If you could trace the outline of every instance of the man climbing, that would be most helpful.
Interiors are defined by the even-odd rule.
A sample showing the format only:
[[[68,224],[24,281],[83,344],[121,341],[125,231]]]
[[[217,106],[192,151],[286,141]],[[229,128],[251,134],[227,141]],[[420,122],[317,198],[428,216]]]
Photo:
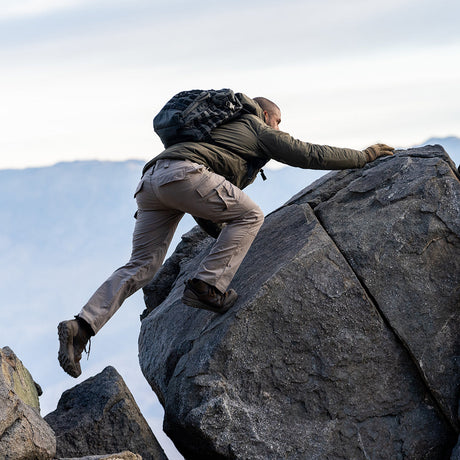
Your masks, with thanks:
[[[186,283],[182,301],[186,305],[223,314],[233,306],[239,295],[228,287],[260,228],[264,220],[262,210],[241,190],[253,181],[264,164],[271,159],[296,167],[329,170],[359,168],[381,156],[392,154],[393,148],[383,144],[375,144],[362,151],[311,144],[297,140],[279,129],[281,114],[279,107],[270,100],[260,97],[252,99],[240,94],[245,110],[239,117],[212,130],[208,142],[180,142],[169,147],[145,165],[140,182],[135,192],[138,207],[131,257],[127,264],[119,268],[101,285],[74,319],[61,322],[58,327],[60,347],[58,357],[61,366],[70,376],[77,377],[81,374],[80,361],[81,355],[90,337],[96,334],[118,309],[126,298],[148,283],[161,266],[178,223],[185,213],[191,214],[207,229],[206,222],[221,224],[212,249],[199,266],[193,278]]]

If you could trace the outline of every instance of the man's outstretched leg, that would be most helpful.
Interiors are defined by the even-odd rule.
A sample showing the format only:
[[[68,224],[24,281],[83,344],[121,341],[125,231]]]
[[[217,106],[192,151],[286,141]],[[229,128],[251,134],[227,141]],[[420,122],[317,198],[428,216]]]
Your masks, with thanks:
[[[90,337],[96,334],[110,318],[114,315],[125,299],[150,281],[162,263],[177,225],[183,214],[173,209],[165,208],[156,198],[152,191],[149,183],[151,174],[147,172],[139,185],[136,195],[138,206],[138,214],[133,236],[133,247],[131,257],[128,263],[116,270],[96,291],[74,320],[65,321],[59,324],[58,331],[60,346],[58,356],[59,362],[64,371],[74,377],[78,377],[81,373],[80,363],[81,355]]]

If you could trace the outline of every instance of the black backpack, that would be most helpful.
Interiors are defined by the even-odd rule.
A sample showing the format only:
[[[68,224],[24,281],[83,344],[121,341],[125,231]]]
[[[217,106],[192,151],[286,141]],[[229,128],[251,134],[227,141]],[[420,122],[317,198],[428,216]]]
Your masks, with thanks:
[[[215,128],[238,117],[244,108],[238,94],[229,89],[220,90],[192,90],[180,92],[171,98],[154,118],[153,123],[154,130],[158,135],[166,148],[179,142],[194,141],[210,141],[210,132]]]

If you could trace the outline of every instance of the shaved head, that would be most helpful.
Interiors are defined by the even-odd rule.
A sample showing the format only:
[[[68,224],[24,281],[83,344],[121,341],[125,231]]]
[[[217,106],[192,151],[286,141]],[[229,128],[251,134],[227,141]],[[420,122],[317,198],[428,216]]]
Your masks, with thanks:
[[[264,97],[256,97],[252,99],[259,104],[263,111],[268,111],[266,112],[271,113],[280,112],[279,108],[275,103],[268,99]]]
[[[264,115],[265,123],[269,126],[274,129],[279,130],[279,125],[281,122],[281,112],[279,108],[275,103],[268,99],[264,97],[256,97],[252,99],[263,109]]]

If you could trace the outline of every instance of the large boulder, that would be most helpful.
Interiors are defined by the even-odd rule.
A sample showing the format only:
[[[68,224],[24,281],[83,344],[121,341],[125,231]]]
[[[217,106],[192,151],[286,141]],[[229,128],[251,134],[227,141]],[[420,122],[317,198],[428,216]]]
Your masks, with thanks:
[[[108,366],[100,373],[88,379],[71,389],[64,392],[60,399],[56,410],[44,418],[53,427],[57,438],[57,456],[62,457],[78,457],[111,454],[127,450],[132,453],[141,455],[144,460],[168,460],[139,409],[132,395],[122,378],[113,367]]]
[[[451,424],[459,429],[457,414],[460,360],[460,310],[460,185],[453,166],[442,148],[425,147],[401,152],[396,159],[383,162],[381,167],[368,169],[361,174],[355,174],[352,181],[332,197],[315,207],[315,214],[346,259],[376,304],[381,315],[389,324],[411,355],[420,375]],[[310,194],[306,193],[298,202],[308,202]]]
[[[0,348],[0,459],[23,460],[30,459],[43,460],[53,458],[56,451],[56,442],[53,430],[40,416],[39,396],[41,392],[40,387],[36,384],[28,371],[9,347]]]
[[[359,169],[328,174],[268,217],[231,285],[241,295],[236,305],[223,316],[187,307],[180,302],[184,280],[191,276],[213,241],[193,231],[180,246],[181,258],[173,258],[165,266],[171,282],[166,290],[162,270],[145,291],[149,313],[142,322],[139,344],[141,370],[165,407],[164,429],[187,459],[300,459],[313,458],[394,459],[448,459],[458,438],[459,344],[460,263],[460,183],[455,166],[440,146],[401,151]],[[158,283],[162,296],[149,298]]]

